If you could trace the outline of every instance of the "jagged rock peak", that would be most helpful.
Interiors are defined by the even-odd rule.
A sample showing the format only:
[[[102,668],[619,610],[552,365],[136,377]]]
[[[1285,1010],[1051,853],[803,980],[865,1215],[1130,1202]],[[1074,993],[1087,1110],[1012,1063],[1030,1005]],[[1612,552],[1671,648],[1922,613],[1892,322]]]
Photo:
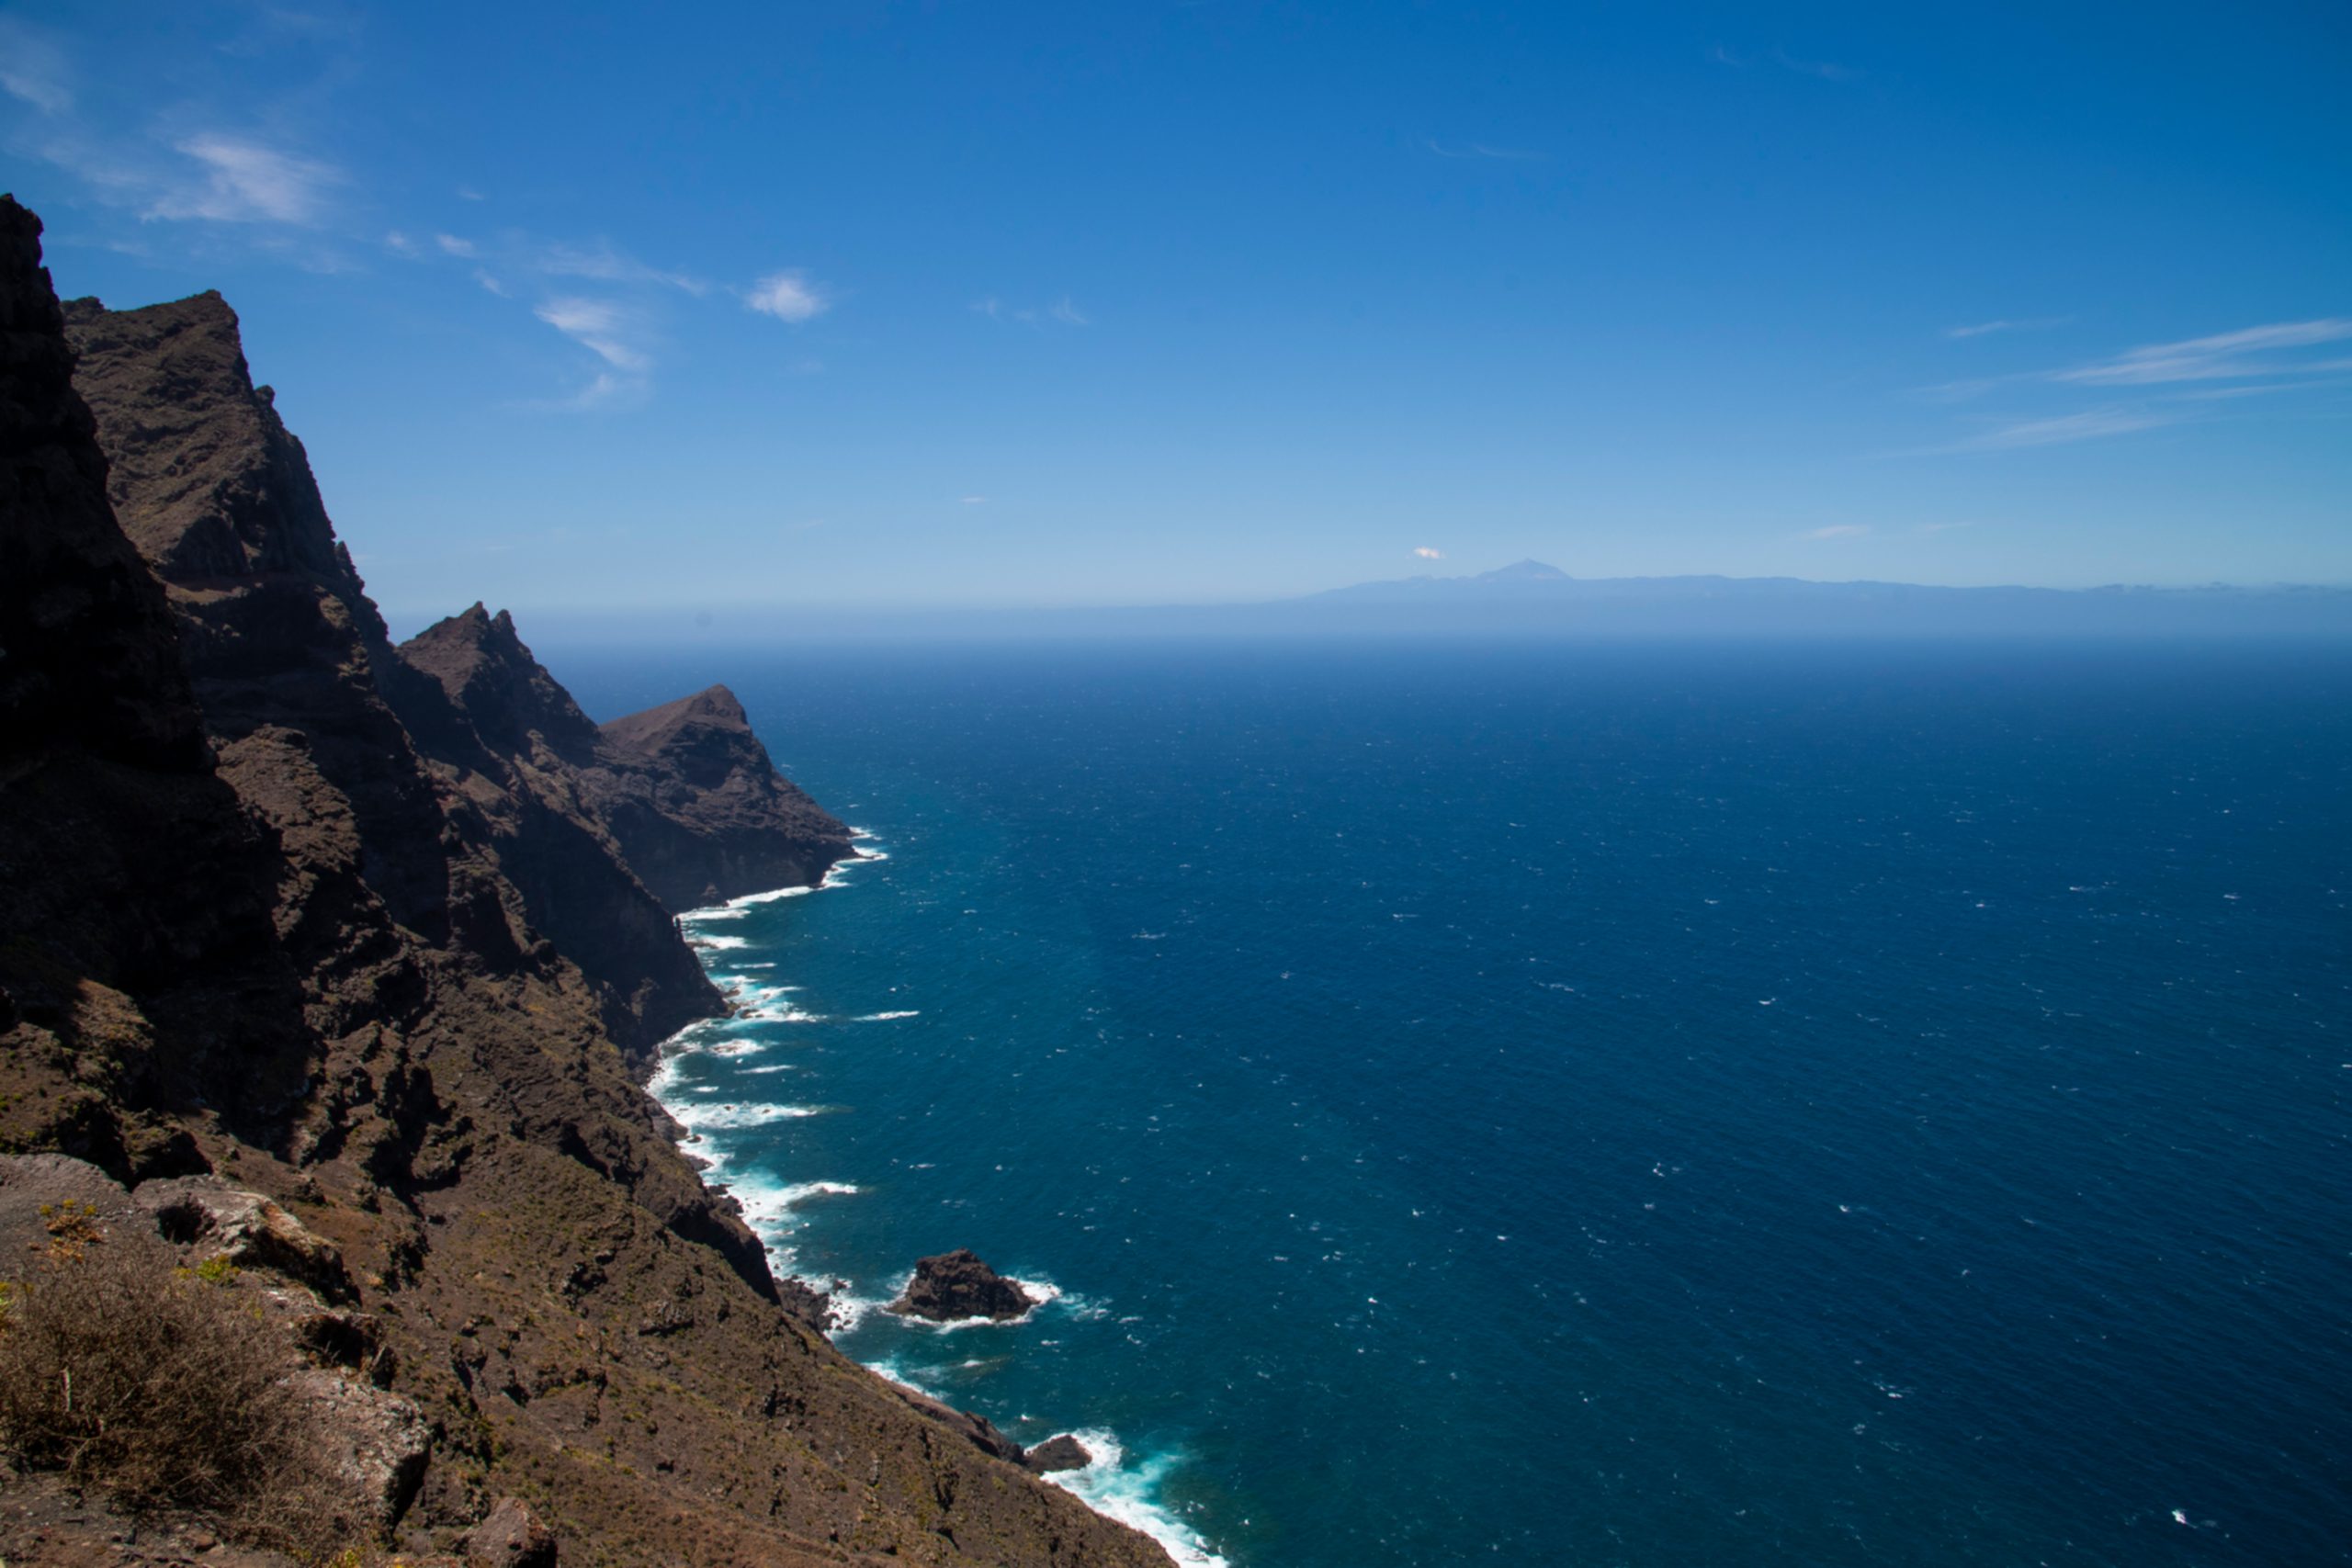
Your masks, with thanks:
[[[254,387],[236,314],[216,291],[126,311],[107,310],[94,299],[78,299],[64,306],[67,331],[78,355],[75,387],[90,404],[110,458],[109,495],[124,531],[166,581],[187,584],[288,572],[315,577],[352,611],[364,634],[382,635],[347,553],[336,539],[304,451],[276,412],[273,393]]]
[[[597,736],[597,728],[522,640],[509,611],[492,613],[479,601],[465,611],[436,623],[399,647],[405,662],[436,680],[452,701],[463,708],[483,740],[503,750],[522,751],[533,732],[574,761],[585,761]]]
[[[750,734],[748,715],[737,696],[725,684],[715,684],[691,695],[611,721],[602,728],[607,740],[630,750],[650,752],[661,750],[676,736],[690,726],[706,725]]]

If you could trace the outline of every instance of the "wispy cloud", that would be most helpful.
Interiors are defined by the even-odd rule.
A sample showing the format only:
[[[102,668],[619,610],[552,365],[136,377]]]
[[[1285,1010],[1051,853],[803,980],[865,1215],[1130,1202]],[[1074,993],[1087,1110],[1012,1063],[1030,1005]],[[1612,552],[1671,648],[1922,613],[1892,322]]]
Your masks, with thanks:
[[[2257,378],[2290,374],[2307,368],[2292,360],[2260,356],[2266,354],[2352,338],[2352,318],[2323,318],[2299,321],[2273,323],[2192,339],[2136,348],[2106,361],[2050,373],[2050,380],[2098,386],[2143,386],[2209,379]]]
[[[391,231],[385,234],[383,242],[387,247],[401,256],[413,258],[423,254],[422,248],[410,235],[399,231]]]
[[[789,270],[774,273],[760,279],[743,297],[747,308],[795,324],[812,320],[831,308],[831,299],[801,271]]]
[[[988,499],[985,495],[964,495],[958,499],[960,503],[966,505],[977,505],[985,504]]]
[[[1962,340],[2008,333],[2042,330],[2066,324],[2072,321],[2073,317],[2061,316],[2026,319],[2001,319],[1945,328],[1942,334],[1947,339]]]
[[[479,255],[479,250],[474,242],[446,232],[435,235],[435,242],[442,252],[451,256],[470,259]]]
[[[74,101],[71,71],[62,50],[43,33],[14,17],[0,17],[0,90],[51,117],[71,111]]]
[[[559,243],[539,247],[525,259],[531,269],[551,276],[581,277],[601,282],[662,285],[697,297],[709,293],[710,284],[693,275],[650,265],[601,242],[592,247]]]
[[[2177,423],[2177,417],[2157,410],[2112,407],[2006,424],[1962,440],[1940,450],[1959,452],[2002,450],[2064,445],[2124,434]]]
[[[1460,160],[1486,160],[1517,162],[1545,160],[1549,155],[1540,151],[1493,145],[1476,141],[1447,144],[1432,139],[1425,139],[1424,144],[1429,152],[1442,158]]]
[[[472,275],[478,285],[485,290],[501,298],[510,297],[510,291],[503,282],[486,269],[476,267]]]
[[[615,302],[580,298],[564,298],[548,300],[534,310],[538,319],[583,345],[617,369],[639,376],[650,368],[650,357],[627,340],[639,330],[631,315]]]
[[[1823,541],[1860,536],[1871,532],[1870,525],[1860,524],[1840,524],[1825,525],[1805,532],[1803,536],[1805,539]]]
[[[2007,420],[1946,445],[1917,449],[1913,455],[2028,449],[2092,441],[2212,417],[2213,405],[2270,395],[2306,392],[2339,384],[2352,359],[2298,352],[2352,339],[2352,317],[2324,317],[2265,324],[2192,338],[2143,345],[2086,364],[1954,381],[1916,390],[1914,397],[1955,403],[2004,389],[2013,394],[2033,393],[2047,400],[2052,389],[2098,389],[2121,400],[2072,412]],[[1992,321],[1946,330],[1946,337],[1969,337],[2057,323],[2062,318]]]
[[[1437,548],[1424,546],[1413,547],[1412,554],[1417,557],[1428,560],[1436,560],[1443,558],[1443,552]]]
[[[198,183],[177,183],[150,204],[144,216],[157,219],[249,222],[266,220],[299,226],[311,225],[321,219],[329,190],[345,180],[341,171],[327,163],[264,145],[257,141],[222,134],[201,134],[178,142],[175,149],[200,165]]]

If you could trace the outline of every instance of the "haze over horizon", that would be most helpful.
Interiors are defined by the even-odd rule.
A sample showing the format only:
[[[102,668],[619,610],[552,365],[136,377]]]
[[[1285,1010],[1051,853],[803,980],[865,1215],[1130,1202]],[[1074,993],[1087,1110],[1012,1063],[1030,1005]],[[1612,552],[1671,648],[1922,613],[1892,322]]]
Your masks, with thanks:
[[[126,307],[219,287],[241,313],[256,378],[274,384],[377,598],[398,610],[508,604],[520,614],[834,601],[946,606],[1246,602],[1535,558],[1579,578],[1704,573],[1948,584],[2352,583],[2352,124],[2340,107],[2352,22],[2324,8],[1676,8],[1670,15],[1358,6],[1340,16],[1227,0],[1097,11],[854,6],[827,15],[729,6],[662,27],[612,7],[206,4],[167,9],[32,1],[0,16],[0,180],[44,216],[59,290]]]

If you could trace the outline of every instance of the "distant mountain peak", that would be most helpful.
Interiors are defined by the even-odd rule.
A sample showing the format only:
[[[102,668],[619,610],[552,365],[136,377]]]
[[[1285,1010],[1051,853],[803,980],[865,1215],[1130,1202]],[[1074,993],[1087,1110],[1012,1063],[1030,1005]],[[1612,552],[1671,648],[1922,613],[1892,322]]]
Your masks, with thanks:
[[[1507,581],[1571,581],[1569,575],[1552,566],[1529,558],[1523,558],[1507,566],[1476,575],[1470,581],[1486,582]]]

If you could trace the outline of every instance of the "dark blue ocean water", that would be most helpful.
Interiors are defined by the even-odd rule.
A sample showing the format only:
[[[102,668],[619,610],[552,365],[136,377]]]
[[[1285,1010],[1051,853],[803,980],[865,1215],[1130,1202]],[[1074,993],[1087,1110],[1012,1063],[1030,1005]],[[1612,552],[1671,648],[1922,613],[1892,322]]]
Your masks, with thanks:
[[[823,890],[695,922],[759,1015],[693,1036],[664,1088],[795,1270],[881,1300],[921,1255],[959,1246],[1064,1293],[1019,1325],[935,1330],[870,1313],[840,1343],[1031,1439],[1070,1427],[1116,1436],[1117,1456],[1076,1483],[1240,1568],[1520,1562],[1666,1564],[2284,1564],[2346,1562],[2352,1544],[2352,659],[2291,651],[1388,646],[552,653],[551,664],[600,717],[724,678],[793,775],[886,852]]]

